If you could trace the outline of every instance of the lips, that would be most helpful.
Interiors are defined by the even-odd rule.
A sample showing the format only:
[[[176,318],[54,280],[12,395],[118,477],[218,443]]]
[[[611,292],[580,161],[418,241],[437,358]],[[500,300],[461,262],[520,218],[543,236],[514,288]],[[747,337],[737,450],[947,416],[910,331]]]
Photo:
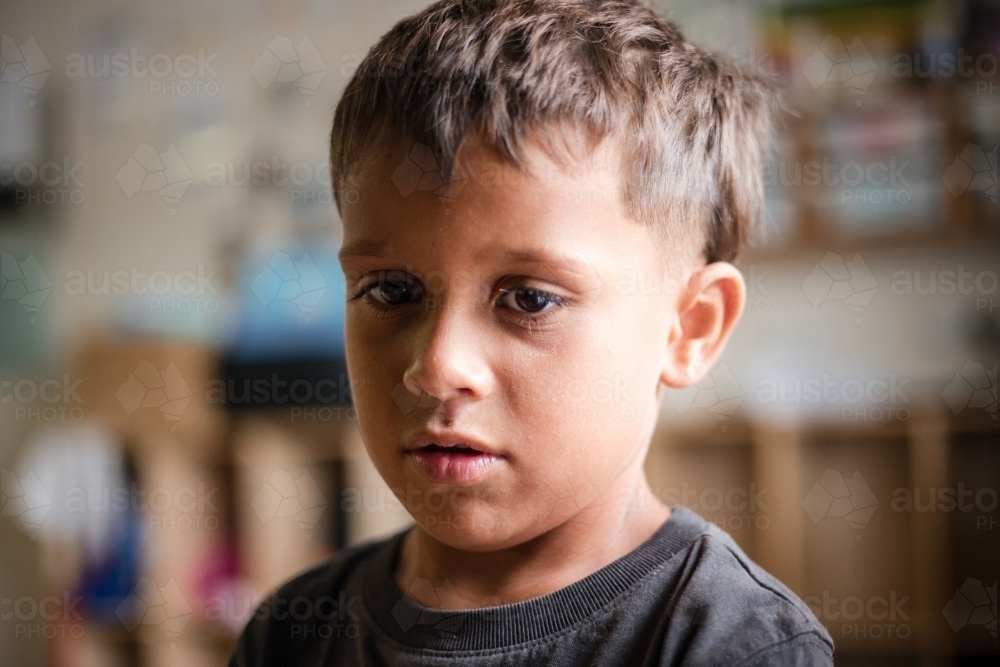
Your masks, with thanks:
[[[406,455],[420,474],[433,483],[459,485],[470,484],[480,480],[503,461],[503,457],[491,451],[487,446],[468,438],[452,435],[448,436],[440,434],[436,437],[426,434],[407,445]]]

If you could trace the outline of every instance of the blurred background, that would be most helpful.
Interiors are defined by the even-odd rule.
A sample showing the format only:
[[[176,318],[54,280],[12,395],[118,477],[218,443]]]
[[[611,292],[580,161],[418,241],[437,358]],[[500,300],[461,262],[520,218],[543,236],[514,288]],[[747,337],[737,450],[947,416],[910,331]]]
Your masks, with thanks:
[[[357,432],[343,360],[343,279],[336,260],[340,228],[330,189],[326,139],[334,106],[358,62],[384,30],[425,2],[331,0],[162,2],[5,0],[0,11],[0,274],[0,665],[221,665],[259,597],[297,571],[347,545],[396,532],[410,520],[373,470]],[[905,2],[678,0],[659,4],[695,41],[773,74],[783,85],[788,108],[766,170],[767,209],[760,236],[739,263],[749,283],[749,307],[721,363],[700,386],[668,394],[646,467],[655,492],[669,504],[684,504],[729,531],[750,555],[805,599],[836,640],[838,665],[997,665],[997,580],[1000,567],[1000,436],[997,419],[997,363],[1000,350],[998,147],[1000,140],[1000,2],[991,0]]]

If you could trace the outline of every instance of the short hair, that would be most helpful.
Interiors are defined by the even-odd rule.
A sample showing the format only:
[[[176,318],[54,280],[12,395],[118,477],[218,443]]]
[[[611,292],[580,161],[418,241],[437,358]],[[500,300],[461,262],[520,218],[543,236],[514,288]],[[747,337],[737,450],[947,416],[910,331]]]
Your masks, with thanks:
[[[435,154],[445,182],[450,179],[462,141],[474,132],[511,164],[522,166],[525,146],[535,130],[570,122],[598,140],[614,138],[621,163],[621,199],[628,217],[654,228],[657,239],[678,245],[699,237],[706,261],[732,261],[752,234],[763,207],[761,164],[770,133],[774,89],[763,77],[713,55],[687,41],[676,27],[645,2],[622,0],[439,0],[415,15],[399,21],[366,55],[349,81],[335,111],[331,134],[331,171],[337,206],[350,173],[377,141],[389,136],[427,145]]]

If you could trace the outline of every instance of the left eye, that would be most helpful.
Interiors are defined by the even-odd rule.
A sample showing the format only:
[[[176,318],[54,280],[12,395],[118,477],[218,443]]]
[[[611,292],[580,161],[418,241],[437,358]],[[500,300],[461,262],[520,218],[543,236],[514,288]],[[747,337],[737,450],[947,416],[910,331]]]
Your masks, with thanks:
[[[561,297],[551,293],[531,288],[515,288],[504,292],[499,300],[501,304],[516,311],[531,314],[537,314],[547,311],[550,307],[559,305]]]

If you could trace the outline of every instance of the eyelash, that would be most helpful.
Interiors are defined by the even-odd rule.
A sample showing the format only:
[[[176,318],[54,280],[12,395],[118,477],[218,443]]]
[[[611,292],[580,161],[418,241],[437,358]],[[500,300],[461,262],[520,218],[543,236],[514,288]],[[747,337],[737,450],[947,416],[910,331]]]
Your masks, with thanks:
[[[378,302],[371,298],[365,298],[371,291],[379,286],[384,281],[376,280],[361,287],[357,293],[349,299],[349,303],[351,303],[364,299],[365,303],[373,310],[376,317],[381,318],[387,317],[395,308],[391,306],[386,306]]]
[[[512,288],[500,290],[497,301],[520,289],[532,291],[546,296],[552,305],[547,310],[534,314],[510,309],[512,313],[520,317],[519,324],[530,327],[530,325],[542,322],[558,310],[567,306],[569,302],[566,298],[544,290],[520,286]],[[374,312],[376,317],[381,318],[388,317],[395,311],[409,305],[413,305],[413,302],[392,306],[384,305],[371,298],[366,298],[365,302]],[[356,294],[349,299],[350,303],[363,299],[373,290],[383,283],[383,280],[374,280],[360,288]],[[422,296],[422,288],[417,294]]]

